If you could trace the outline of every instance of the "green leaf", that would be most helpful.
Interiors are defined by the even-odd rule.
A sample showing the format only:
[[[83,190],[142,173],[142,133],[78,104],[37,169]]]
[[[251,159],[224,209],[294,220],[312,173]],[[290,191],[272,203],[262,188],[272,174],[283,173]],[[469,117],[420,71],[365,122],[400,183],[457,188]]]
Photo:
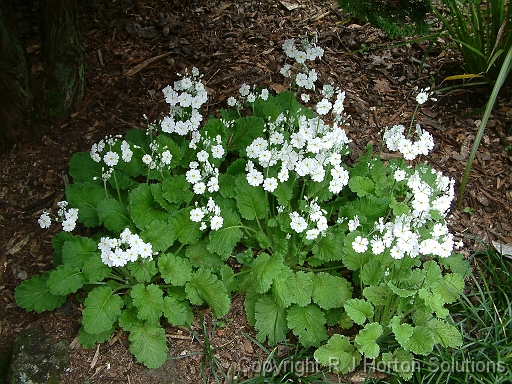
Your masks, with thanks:
[[[416,290],[411,290],[397,287],[397,286],[390,281],[387,285],[395,294],[401,297],[410,297],[416,295],[418,291]]]
[[[174,256],[173,254],[168,253],[166,254],[161,254],[158,258],[158,269],[160,273],[166,284],[171,284],[177,286],[184,286],[192,277],[192,265],[188,260],[178,256]]]
[[[442,278],[441,269],[436,261],[428,261],[423,264],[423,269],[425,272],[425,283],[422,287],[427,288],[437,285],[440,279]]]
[[[437,317],[443,318],[449,315],[449,310],[444,307],[444,302],[442,296],[438,293],[433,293],[428,290],[424,288],[420,288],[418,292],[418,296],[422,299],[427,307],[432,311],[436,312]]]
[[[344,241],[344,245],[343,250],[344,254],[342,257],[343,264],[349,269],[354,271],[362,268],[367,262],[369,257],[368,255],[368,251],[363,253],[358,253],[354,251],[352,244],[356,237],[362,235],[359,231],[354,231],[346,235]]]
[[[262,135],[265,128],[265,123],[263,119],[255,116],[247,116],[249,117],[239,118],[235,121],[231,138],[228,149],[231,150],[235,150],[244,149],[251,144],[254,139]]]
[[[373,286],[368,286],[363,289],[363,296],[371,303],[375,306],[381,306],[386,304],[388,299],[392,293],[390,289],[383,285],[377,285]]]
[[[463,343],[461,334],[457,327],[453,325],[447,323],[446,321],[438,319],[432,319],[427,322],[427,328],[431,331],[434,336],[435,343],[440,345],[446,348],[456,348],[461,347]]]
[[[193,314],[191,309],[187,302],[183,301],[179,301],[174,298],[175,297],[165,296],[163,304],[163,313],[169,323],[175,326],[181,326],[190,325],[193,320]]]
[[[85,183],[89,182],[92,183],[96,180],[98,180],[97,183],[102,183],[102,166],[101,162],[97,163],[92,159],[89,152],[76,152],[71,158],[69,162],[69,173],[72,178],[74,183]]]
[[[183,204],[189,204],[193,197],[194,197],[194,193],[190,189],[190,183],[186,182],[186,177],[183,175],[175,175],[170,178],[166,179],[161,183],[162,193],[162,197],[168,201],[168,202],[180,205]]]
[[[312,280],[313,284],[312,297],[313,301],[319,305],[323,309],[342,308],[346,301],[350,299],[352,295],[352,286],[345,278],[331,275],[325,272],[319,272],[313,276]]]
[[[47,283],[48,287],[50,291],[53,295],[66,295],[77,292],[84,284],[84,277],[82,271],[78,268],[72,268],[65,265],[59,265],[55,270],[51,271]]]
[[[142,284],[137,284],[132,287],[130,294],[133,299],[134,306],[137,307],[138,311],[137,315],[139,319],[154,323],[157,323],[162,314],[163,298],[163,292],[158,285],[150,284],[146,286]]]
[[[230,298],[227,292],[226,286],[218,278],[218,277],[206,269],[200,268],[196,272],[192,277],[190,281],[186,284],[185,288],[187,296],[191,303],[197,305],[202,305],[204,301],[209,305],[212,310],[215,317],[220,318],[227,314],[230,308]]]
[[[140,236],[143,241],[147,243],[151,243],[153,251],[157,251],[158,252],[167,250],[173,244],[176,239],[176,234],[172,225],[160,220],[155,220],[147,226],[144,230],[140,232]]]
[[[452,273],[450,274],[446,274],[439,282],[436,286],[431,289],[433,293],[438,293],[442,298],[445,303],[449,304],[455,302],[462,293],[465,286],[464,280],[462,276],[456,273]]]
[[[251,277],[254,289],[260,293],[264,293],[270,289],[273,279],[277,277],[286,268],[283,263],[283,258],[279,255],[275,254],[271,256],[266,253],[261,253],[255,260],[252,266]]]
[[[99,334],[112,328],[113,325],[121,313],[121,310],[124,304],[122,299],[107,286],[101,286],[93,289],[88,295],[84,302],[85,307],[82,313],[83,316],[82,323],[86,332],[92,334]]]
[[[212,253],[208,251],[206,241],[200,241],[200,242],[187,246],[185,252],[186,257],[188,258],[193,266],[197,268],[203,267],[206,268],[213,268],[220,267],[223,263],[222,258],[217,254]]]
[[[446,258],[440,258],[439,261],[442,265],[450,269],[454,273],[461,275],[465,279],[471,275],[471,266],[468,260],[466,260],[462,254],[455,254],[451,256]]]
[[[66,296],[62,295],[55,295],[50,292],[47,283],[50,273],[49,271],[41,275],[34,275],[29,279],[22,282],[15,290],[14,296],[18,306],[28,311],[34,311],[38,313],[41,313],[45,311],[51,311],[61,306],[66,300]]]
[[[87,227],[94,227],[100,224],[97,208],[98,203],[105,198],[105,189],[95,184],[87,183],[81,184],[71,184],[66,187],[66,195],[68,203],[73,207],[78,209],[78,221],[82,223]]]
[[[105,264],[103,262],[100,255],[96,253],[96,254],[89,258],[84,264],[82,269],[84,276],[88,283],[100,282],[101,281],[108,277],[112,269]]]
[[[384,269],[380,260],[375,259],[370,261],[364,265],[361,271],[360,277],[363,283],[364,284],[370,286],[377,286],[380,282],[384,276]]]
[[[290,306],[293,302],[303,307],[307,306],[311,302],[312,290],[312,273],[307,273],[300,271],[295,273],[294,274],[290,268],[286,267],[273,281],[272,286],[272,292],[278,304],[285,308]]]
[[[148,282],[156,275],[158,271],[155,260],[141,259],[136,261],[127,263],[127,266],[131,274],[138,282],[143,283]]]
[[[343,241],[343,237],[339,234],[328,233],[326,236],[320,238],[320,240],[313,246],[312,251],[315,257],[323,261],[336,261],[341,260],[344,253],[342,251],[344,243]]]
[[[374,309],[372,304],[362,299],[358,299],[354,298],[346,301],[344,307],[347,313],[352,320],[356,323],[360,325],[364,323],[368,319],[372,318],[374,313]]]
[[[319,346],[321,342],[327,339],[327,333],[325,327],[326,319],[324,314],[315,304],[311,304],[305,307],[302,307],[298,305],[294,305],[288,309],[287,321],[288,327],[292,330],[295,335],[299,337],[299,341],[304,347]]]
[[[161,208],[160,204],[155,201],[152,194],[150,185],[145,184],[140,184],[138,187],[132,190],[129,196],[129,207],[132,219],[136,226],[141,230],[156,220],[161,220],[165,222],[168,220],[169,213]]]
[[[118,319],[119,326],[125,331],[129,332],[135,325],[140,323],[141,321],[138,317],[138,313],[137,308],[133,307],[128,309],[124,309]]]
[[[91,334],[85,331],[83,325],[78,332],[78,337],[79,341],[83,348],[89,348],[93,347],[97,344],[100,344],[110,339],[115,330],[114,326],[110,330],[97,334]]]
[[[265,342],[266,338],[271,346],[286,340],[286,334],[289,330],[286,318],[287,313],[286,309],[279,306],[273,297],[269,295],[262,295],[255,304],[255,327],[258,331],[256,338],[259,342]]]
[[[54,250],[53,258],[52,259],[54,267],[63,263],[62,258],[62,249],[65,242],[73,239],[75,236],[68,232],[62,231],[53,236],[52,241],[52,246]]]
[[[236,204],[241,216],[246,219],[253,220],[256,218],[261,219],[265,217],[269,209],[267,200],[263,188],[250,186],[247,181],[245,174],[241,174],[235,181]]]
[[[199,228],[199,223],[194,222],[190,220],[190,212],[192,208],[187,208],[179,211],[174,214],[169,220],[169,222],[174,229],[177,237],[182,244],[195,244],[203,234]]]
[[[417,365],[417,361],[414,360],[413,354],[398,347],[393,353],[387,352],[382,354],[382,362],[388,366],[392,371],[399,373],[401,377],[407,380],[411,379],[416,369],[418,369]]]
[[[330,368],[335,373],[340,373],[345,374],[355,369],[359,364],[361,360],[361,355],[356,350],[347,337],[336,333],[331,338],[326,344],[318,348],[314,353],[314,358],[323,365]]]
[[[390,322],[392,330],[398,343],[403,346],[409,341],[412,335],[414,330],[413,326],[407,323],[400,324],[401,318],[395,315]]]
[[[349,179],[349,184],[348,184],[350,188],[353,192],[357,193],[358,197],[362,197],[364,196],[374,194],[375,186],[372,180],[369,178],[361,176],[354,176]]]
[[[425,355],[425,356],[431,353],[435,344],[435,339],[433,333],[427,328],[423,326],[415,326],[409,341],[402,347],[406,350],[416,354]]]
[[[280,182],[277,187],[272,193],[277,199],[278,204],[282,206],[284,206],[288,205],[291,200],[293,196],[293,190],[290,186],[289,184],[293,185],[293,181],[294,180],[290,179],[286,182]]]
[[[223,226],[216,230],[212,230],[209,235],[210,242],[206,248],[211,252],[216,253],[222,256],[225,255],[229,255],[233,254],[233,251],[238,242],[242,239],[243,233],[240,229],[240,219],[237,213],[229,209],[222,209],[221,214],[223,218]]]
[[[152,369],[157,368],[163,365],[167,359],[168,351],[167,342],[164,329],[159,325],[145,322],[133,326],[130,332],[129,339],[131,343],[129,348],[138,361],[143,364],[148,368]]]
[[[178,209],[178,205],[176,204],[171,203],[164,198],[163,193],[162,186],[163,182],[159,182],[161,183],[154,184],[150,184],[151,192],[153,197],[158,204],[169,213],[172,213]],[[163,181],[167,180],[169,179],[166,179]]]
[[[378,323],[372,323],[366,324],[364,328],[360,330],[358,334],[355,338],[354,343],[360,352],[367,358],[373,359],[378,357],[380,353],[380,347],[377,343],[378,338],[383,334],[383,330],[382,326]]]
[[[97,210],[100,222],[108,229],[112,231],[120,232],[124,229],[132,226],[132,222],[129,216],[127,205],[113,198],[107,198],[99,201],[97,205]]]
[[[98,243],[90,238],[86,237],[79,236],[75,236],[68,240],[63,244],[62,249],[62,262],[67,266],[71,267],[82,268],[85,262],[91,258],[99,255]]]

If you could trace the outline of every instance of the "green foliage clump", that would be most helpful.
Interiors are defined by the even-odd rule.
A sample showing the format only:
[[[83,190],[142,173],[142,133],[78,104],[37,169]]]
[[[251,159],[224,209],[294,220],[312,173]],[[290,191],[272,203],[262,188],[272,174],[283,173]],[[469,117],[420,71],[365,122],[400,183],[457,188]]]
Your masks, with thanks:
[[[356,17],[364,22],[368,22],[375,26],[380,28],[385,31],[388,36],[393,38],[400,36],[423,35],[428,34],[429,26],[425,19],[432,7],[429,0],[338,0],[340,8]]]

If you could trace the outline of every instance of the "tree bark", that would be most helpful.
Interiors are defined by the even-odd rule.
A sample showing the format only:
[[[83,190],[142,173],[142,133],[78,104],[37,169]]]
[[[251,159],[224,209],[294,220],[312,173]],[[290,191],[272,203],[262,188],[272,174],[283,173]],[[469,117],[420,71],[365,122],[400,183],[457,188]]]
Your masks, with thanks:
[[[85,73],[84,50],[78,20],[76,0],[42,0],[41,4],[42,24],[42,44],[43,66],[47,75],[47,90],[48,115],[59,120],[67,118],[70,114],[79,109],[85,90]]]
[[[11,142],[21,139],[28,139],[31,135],[31,126],[29,117],[31,105],[33,104],[33,96],[30,88],[29,71],[24,49],[19,39],[15,22],[12,17],[12,10],[1,0],[0,1],[0,143]]]

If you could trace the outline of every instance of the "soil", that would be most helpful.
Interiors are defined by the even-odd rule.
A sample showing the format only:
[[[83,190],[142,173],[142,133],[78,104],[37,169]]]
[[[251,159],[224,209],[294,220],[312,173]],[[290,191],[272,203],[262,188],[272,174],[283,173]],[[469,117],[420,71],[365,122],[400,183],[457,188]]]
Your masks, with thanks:
[[[0,349],[9,348],[21,330],[35,323],[56,340],[63,338],[73,340],[70,365],[62,377],[62,383],[163,383],[168,382],[197,383],[202,381],[201,346],[204,323],[214,347],[220,347],[216,355],[226,372],[234,368],[239,378],[247,377],[266,353],[246,336],[255,334],[244,318],[243,297],[235,297],[229,314],[221,322],[213,320],[210,311],[200,309],[204,322],[194,321],[195,337],[189,330],[169,326],[166,330],[172,361],[161,370],[149,371],[136,361],[127,349],[126,335],[121,333],[96,348],[84,350],[76,341],[82,306],[73,297],[60,309],[50,313],[29,313],[17,307],[12,293],[22,280],[51,268],[51,238],[58,230],[41,230],[36,221],[43,209],[49,209],[64,197],[69,157],[75,152],[89,150],[91,145],[110,134],[121,134],[134,127],[145,129],[146,123],[162,117],[168,111],[160,89],[177,79],[176,74],[194,66],[200,69],[211,96],[204,115],[215,115],[229,96],[235,96],[243,83],[265,85],[277,91],[283,80],[278,69],[285,63],[281,45],[285,39],[317,35],[319,45],[325,49],[324,57],[317,67],[321,84],[334,83],[347,91],[346,108],[351,116],[348,134],[353,141],[354,158],[370,141],[379,145],[381,129],[394,124],[408,124],[415,106],[416,87],[438,89],[447,87],[444,77],[462,73],[460,58],[446,37],[436,38],[430,47],[428,41],[399,44],[386,38],[383,32],[368,25],[362,25],[341,12],[332,0],[250,1],[246,0],[202,1],[117,0],[113,1],[79,1],[80,23],[85,45],[87,92],[81,108],[66,124],[56,127],[39,141],[16,145],[0,155]],[[484,134],[461,204],[453,207],[450,225],[453,233],[464,242],[463,254],[470,256],[485,243],[496,240],[504,244],[512,241],[511,105],[509,89],[504,89]],[[461,180],[490,88],[473,86],[448,89],[436,94],[437,102],[429,102],[419,109],[417,121],[434,135],[436,147],[426,160],[457,181]],[[34,73],[41,71],[37,2],[15,2],[14,7],[20,30]],[[214,382],[211,370],[205,369],[205,382]],[[332,379],[338,382],[359,380],[354,377]]]

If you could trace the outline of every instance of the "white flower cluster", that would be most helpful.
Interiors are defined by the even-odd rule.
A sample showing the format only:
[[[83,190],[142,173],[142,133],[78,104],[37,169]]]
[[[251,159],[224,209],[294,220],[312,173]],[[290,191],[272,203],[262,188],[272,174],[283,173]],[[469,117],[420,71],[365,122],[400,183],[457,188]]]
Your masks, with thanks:
[[[405,129],[404,125],[395,125],[391,128],[386,128],[383,138],[385,141],[387,148],[392,151],[399,151],[406,160],[414,160],[419,155],[427,155],[434,148],[434,143],[432,135],[424,129],[423,131],[419,125],[416,126],[416,133],[419,138],[418,140],[413,142],[404,135]]]
[[[108,136],[91,146],[90,155],[93,161],[98,163],[102,161],[108,167],[106,170],[102,167],[102,179],[105,181],[111,177],[113,169],[119,162],[120,157],[125,162],[130,162],[132,158],[133,154],[129,143],[123,140],[121,144],[121,155],[113,148],[121,136]]]
[[[140,257],[143,259],[150,259],[151,261],[153,255],[152,244],[146,243],[136,234],[132,234],[130,230],[127,228],[121,233],[119,238],[103,237],[100,240],[98,244],[98,248],[101,252],[101,258],[104,264],[110,267],[123,267],[129,262],[135,261]]]
[[[432,221],[431,210],[437,210],[442,218],[446,217],[449,208],[454,197],[454,181],[438,172],[426,168],[417,170],[408,177],[405,175],[402,180],[407,179],[406,183],[411,192],[408,198],[412,209],[410,213],[399,216],[392,221],[385,223],[382,217],[375,226],[374,233],[378,233],[370,239],[358,235],[352,244],[353,249],[359,253],[366,252],[370,244],[372,254],[378,255],[389,249],[390,255],[397,260],[407,256],[414,258],[420,255],[430,256],[449,257],[453,251],[454,245],[453,235],[449,233],[446,223]],[[423,179],[429,176],[428,172],[435,176],[435,186],[431,186]],[[395,173],[395,179],[399,171],[398,169]]]
[[[239,90],[240,96],[244,99],[249,103],[254,103],[258,97],[265,101],[268,99],[269,93],[268,89],[265,88],[261,90],[259,94],[251,90],[250,86],[246,84],[242,84]],[[241,108],[242,102],[238,100],[234,97],[230,96],[227,101],[228,107],[234,107]]]
[[[198,207],[196,201],[196,208],[192,209],[190,213],[190,220],[194,222],[200,222],[200,230],[204,230],[208,228],[206,221],[210,221],[210,228],[213,230],[217,230],[221,228],[223,224],[223,219],[220,215],[221,210],[219,206],[215,203],[210,196],[209,199],[205,207]]]
[[[323,236],[328,228],[327,218],[324,216],[327,212],[317,203],[317,199],[315,197],[305,209],[306,213],[305,217],[298,212],[293,211],[289,215],[291,220],[290,225],[293,230],[297,233],[301,233],[306,231],[306,240],[315,240],[319,235]],[[307,197],[304,198],[307,203]],[[312,228],[309,224],[313,224]]]
[[[76,226],[76,222],[78,218],[78,208],[68,208],[68,201],[61,201],[57,203],[58,211],[57,216],[54,220],[62,223],[63,230],[67,232],[71,232]],[[52,222],[51,214],[46,211],[41,214],[38,220],[38,222],[41,228],[45,229],[50,227]]]
[[[208,95],[205,86],[200,80],[201,77],[198,69],[194,67],[191,75],[186,74],[179,80],[174,83],[174,87],[170,85],[166,86],[162,91],[165,97],[166,102],[170,105],[170,113],[161,122],[161,128],[163,132],[170,133],[175,132],[180,135],[183,136],[198,129],[203,118],[200,110],[203,104],[207,103]]]
[[[314,182],[323,182],[326,177],[330,178],[329,190],[333,193],[339,193],[348,182],[348,173],[341,164],[343,154],[347,153],[349,140],[344,131],[336,126],[331,127],[318,118],[308,119],[302,115],[297,121],[298,130],[290,135],[288,140],[283,133],[283,127],[288,120],[281,114],[274,123],[267,123],[267,129],[269,133],[269,139],[261,137],[255,139],[246,149],[249,160],[246,166],[248,184],[255,186],[263,185],[265,191],[272,192],[277,188],[279,182],[286,182],[289,177],[289,172],[293,171],[300,177],[310,176]],[[276,175],[264,177],[264,173],[258,169],[257,164],[264,169],[277,165],[279,169]]]
[[[431,96],[433,92],[431,90],[430,92],[430,87],[426,87],[426,88],[420,90],[416,97],[416,102],[420,105],[421,105],[428,101],[429,99],[433,101],[437,101],[437,99],[435,98],[429,97]]]

